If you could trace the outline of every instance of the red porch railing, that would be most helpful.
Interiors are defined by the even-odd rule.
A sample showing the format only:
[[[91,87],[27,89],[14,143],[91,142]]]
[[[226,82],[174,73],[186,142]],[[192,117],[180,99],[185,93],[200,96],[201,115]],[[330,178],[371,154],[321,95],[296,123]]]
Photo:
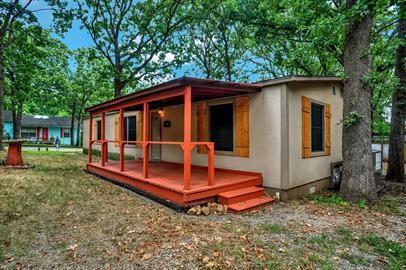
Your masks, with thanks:
[[[107,160],[107,151],[103,149],[107,149],[105,145],[109,143],[118,143],[120,148],[120,158],[119,162],[120,166],[120,171],[125,171],[124,152],[124,146],[127,144],[145,144],[148,149],[151,144],[170,145],[180,145],[184,151],[184,142],[162,141],[127,141],[105,140],[91,140],[89,146],[90,146],[89,151],[89,155],[90,157],[89,162],[91,162],[91,156],[90,152],[94,143],[100,143],[101,147],[101,165],[104,167]],[[205,145],[208,150],[208,167],[207,165],[208,173],[208,185],[211,186],[215,185],[214,168],[214,142],[191,142],[191,150],[198,145]],[[189,185],[191,189],[191,184],[184,180],[184,187],[186,190]],[[149,178],[148,171],[145,171],[145,166],[144,169],[144,177]]]
[[[119,135],[120,140],[106,140],[105,135],[105,111],[98,112],[101,118],[101,140],[92,140],[93,130],[93,122],[94,114],[91,113],[89,123],[89,143],[88,147],[89,151],[88,156],[88,162],[92,163],[92,147],[94,143],[99,142],[101,145],[101,165],[104,166],[107,161],[108,145],[109,142],[118,143],[120,148],[120,170],[124,172],[124,144],[141,144],[143,151],[143,174],[144,178],[148,178],[149,174],[148,170],[149,150],[150,145],[155,144],[180,145],[184,153],[184,171],[183,184],[185,190],[191,190],[191,152],[195,145],[205,145],[208,149],[208,185],[210,186],[215,185],[214,166],[214,142],[191,142],[191,87],[187,86],[176,91],[172,91],[165,94],[159,94],[153,95],[149,98],[144,98],[141,100],[130,101],[122,105],[118,105],[111,110],[119,109],[120,117],[120,137]],[[183,142],[164,141],[149,141],[149,102],[160,100],[170,97],[178,96],[183,94],[184,98],[184,138]],[[143,141],[124,141],[124,108],[138,104],[143,104]]]

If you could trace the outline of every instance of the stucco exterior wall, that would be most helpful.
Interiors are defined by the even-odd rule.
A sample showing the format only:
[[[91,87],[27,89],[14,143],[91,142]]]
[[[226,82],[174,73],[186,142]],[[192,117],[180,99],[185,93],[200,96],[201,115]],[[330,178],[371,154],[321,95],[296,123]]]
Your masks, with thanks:
[[[13,126],[12,122],[5,122],[4,125],[4,129],[3,136],[5,137],[7,133],[10,137],[11,139],[13,136]]]
[[[105,118],[106,122],[106,140],[114,140],[114,116],[119,113],[107,113]],[[133,156],[136,158],[142,157],[142,150],[134,145],[125,145],[125,154]],[[89,133],[89,119],[83,119],[83,147],[88,149]],[[108,152],[119,153],[119,148],[113,143],[108,143]],[[125,117],[132,116],[136,114],[136,112],[126,112],[124,115]],[[100,144],[93,144],[93,149],[100,150]],[[93,121],[97,121],[100,120],[100,117],[95,117]],[[93,130],[93,133],[96,134],[97,130]]]
[[[249,120],[250,154],[248,158],[229,155],[215,154],[215,166],[218,168],[258,172],[262,173],[264,178],[264,185],[277,187],[280,188],[281,144],[281,135],[280,131],[281,119],[280,115],[281,111],[281,91],[279,86],[275,86],[271,91],[263,91],[259,93],[250,95],[249,116]],[[164,114],[163,121],[167,120],[171,121],[171,127],[167,128],[162,128],[162,141],[183,141],[183,105],[164,108]],[[175,162],[183,162],[183,152],[179,146],[175,145],[162,145],[162,159]],[[207,154],[199,154],[195,147],[192,152],[192,164],[196,165],[207,166]],[[195,102],[192,106],[192,140],[197,141],[197,130],[196,111],[197,105]],[[208,101],[209,102],[228,102],[236,98],[227,98],[222,100]]]
[[[340,85],[326,82],[318,83],[305,83],[292,83],[288,85],[288,89],[289,123],[288,127],[289,131],[289,166],[288,181],[282,180],[288,183],[288,187],[292,188],[331,176],[330,168],[331,162],[342,161],[342,124],[338,124],[342,118],[343,103],[340,90]],[[331,156],[321,156],[303,159],[302,156],[302,104],[301,97],[306,96],[313,100],[331,105]],[[335,88],[335,94],[333,94],[333,85]]]

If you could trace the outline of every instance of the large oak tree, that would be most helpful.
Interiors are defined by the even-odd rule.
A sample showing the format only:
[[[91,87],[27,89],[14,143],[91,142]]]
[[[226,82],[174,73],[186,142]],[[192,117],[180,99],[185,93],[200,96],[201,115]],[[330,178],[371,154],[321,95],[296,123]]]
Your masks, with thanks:
[[[406,33],[406,4],[404,1],[400,1],[399,6],[399,14],[398,16],[399,20],[397,28],[397,35],[400,41],[396,52],[396,68],[395,73],[399,80],[398,84],[393,91],[392,100],[391,121],[391,125],[389,146],[388,169],[386,179],[394,181],[405,182],[404,159],[405,124],[406,116],[406,67],[405,69],[406,53],[405,39]]]
[[[131,82],[141,79],[147,76],[155,76],[173,64],[172,61],[165,61],[166,54],[170,53],[175,45],[173,38],[182,23],[187,18],[187,13],[180,10],[185,8],[182,0],[147,0],[143,1],[127,0],[110,1],[106,0],[93,0],[85,1],[75,0],[77,7],[73,12],[81,22],[83,27],[88,31],[97,49],[102,56],[106,58],[111,67],[111,72],[114,79],[114,97],[121,96],[123,88]]]
[[[371,125],[371,95],[372,89],[367,77],[371,71],[371,57],[370,53],[373,22],[373,11],[374,7],[372,3],[361,3],[354,0],[346,0],[348,15],[348,20],[345,31],[344,58],[344,69],[345,75],[343,97],[343,175],[340,191],[341,196],[352,201],[356,201],[364,199],[370,202],[377,202],[377,193],[374,175],[371,141],[372,134]]]

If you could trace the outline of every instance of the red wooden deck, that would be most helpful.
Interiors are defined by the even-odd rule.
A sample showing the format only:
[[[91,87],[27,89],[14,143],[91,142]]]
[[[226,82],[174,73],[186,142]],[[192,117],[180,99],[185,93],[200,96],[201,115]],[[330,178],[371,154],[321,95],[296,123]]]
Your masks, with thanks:
[[[191,190],[184,190],[183,179],[184,173],[182,164],[163,162],[157,163],[149,162],[149,174],[147,179],[143,177],[143,161],[125,161],[125,171],[120,171],[120,165],[118,161],[108,161],[103,168],[99,162],[87,163],[87,171],[106,178],[112,181],[124,184],[150,194],[158,198],[183,207],[202,202],[212,201],[216,199],[219,193],[247,187],[262,185],[262,175],[258,173],[233,171],[221,169],[215,169],[215,185],[208,186],[208,171],[206,167],[191,166]]]

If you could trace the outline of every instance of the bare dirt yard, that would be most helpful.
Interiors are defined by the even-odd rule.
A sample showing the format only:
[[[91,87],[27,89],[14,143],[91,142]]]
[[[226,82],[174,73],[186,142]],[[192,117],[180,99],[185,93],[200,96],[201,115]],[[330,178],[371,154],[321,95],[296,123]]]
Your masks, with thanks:
[[[406,195],[396,187],[382,197],[379,205],[371,207],[361,202],[355,205],[347,203],[334,194],[317,195],[307,199],[276,204],[254,212],[239,215],[229,214],[218,216],[189,216],[183,213],[179,213],[125,189],[83,172],[86,156],[80,153],[46,152],[26,152],[25,160],[37,166],[31,170],[0,170],[0,269],[50,268],[115,269],[129,268],[136,269],[359,269],[406,269]]]

